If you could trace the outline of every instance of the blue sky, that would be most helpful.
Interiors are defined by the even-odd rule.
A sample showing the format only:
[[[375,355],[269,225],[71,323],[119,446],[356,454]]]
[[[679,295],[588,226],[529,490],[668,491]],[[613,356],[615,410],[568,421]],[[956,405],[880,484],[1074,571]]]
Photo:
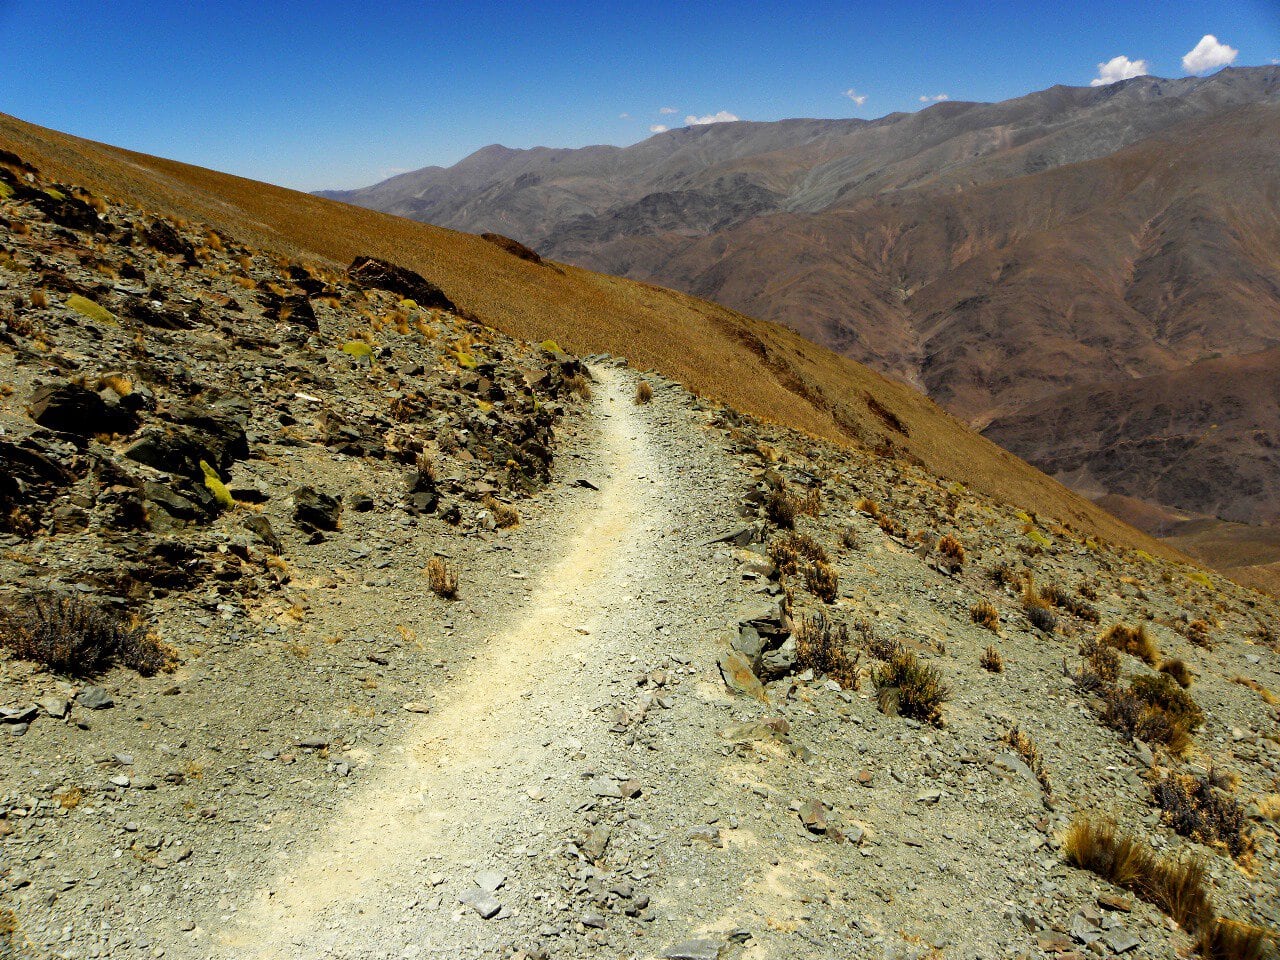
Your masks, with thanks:
[[[965,2],[792,3],[740,1],[734,4],[577,2],[335,3],[231,0],[153,3],[124,0],[0,0],[0,111],[79,135],[302,189],[364,185],[408,168],[452,163],[485,144],[579,146],[594,143],[628,144],[652,135],[650,129],[720,115],[760,121],[792,117],[872,117],[927,106],[921,97],[995,101],[1059,83],[1087,86],[1107,63],[1106,79],[1139,72],[1183,77],[1183,58],[1210,33],[1218,42],[1202,47],[1190,66],[1258,65],[1280,60],[1280,0],[972,0]]]

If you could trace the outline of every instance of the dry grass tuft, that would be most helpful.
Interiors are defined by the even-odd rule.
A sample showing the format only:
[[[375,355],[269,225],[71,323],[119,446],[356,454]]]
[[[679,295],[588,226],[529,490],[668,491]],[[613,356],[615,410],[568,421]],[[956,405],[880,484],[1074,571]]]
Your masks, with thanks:
[[[767,519],[782,529],[794,529],[796,516],[798,511],[797,504],[788,495],[784,489],[775,489],[770,491],[765,503],[765,514]]]
[[[1004,670],[1004,663],[1001,654],[993,645],[988,645],[980,657],[979,662],[981,667],[989,672],[996,673],[1002,673]]]
[[[37,309],[47,308],[49,304],[48,296],[45,290],[41,289],[33,290],[29,297],[31,306]]]
[[[970,617],[973,622],[992,632],[997,632],[1000,624],[999,614],[995,606],[988,601],[982,600],[970,608]]]
[[[445,560],[439,557],[433,557],[427,564],[425,571],[429,587],[433,593],[445,599],[454,599],[458,596],[459,577],[457,572],[453,570]]]
[[[1195,645],[1207,649],[1212,649],[1213,644],[1210,625],[1204,619],[1196,619],[1186,625],[1186,635],[1189,641]]]
[[[964,565],[966,554],[965,549],[958,539],[948,534],[942,537],[937,544],[937,550],[949,563],[954,569]]]
[[[593,395],[590,383],[585,375],[579,374],[575,374],[565,378],[564,382],[566,390],[570,393],[574,394],[587,401],[591,400]]]
[[[635,395],[635,403],[638,405],[644,405],[650,403],[653,397],[653,390],[651,385],[646,380],[640,380],[637,385]]]
[[[1018,725],[1014,725],[1001,739],[1014,750],[1033,773],[1047,796],[1052,796],[1052,785],[1042,756],[1034,739],[1023,731]]]
[[[1280,954],[1280,946],[1274,932],[1265,928],[1220,918],[1202,927],[1197,938],[1196,951],[1205,960],[1275,960]]]
[[[1169,676],[1185,689],[1190,687],[1194,681],[1194,676],[1185,662],[1179,659],[1164,661],[1159,668],[1160,672]]]
[[[39,663],[56,672],[78,677],[92,677],[118,663],[147,676],[172,668],[173,654],[139,623],[126,622],[110,611],[74,597],[46,593],[27,598],[24,609],[0,609],[0,644],[18,658]]]
[[[824,675],[836,680],[842,688],[856,690],[859,686],[858,663],[862,653],[856,652],[850,657],[848,629],[844,624],[835,624],[820,612],[804,619],[796,633],[797,661],[801,667],[814,670],[815,674]]]
[[[818,561],[808,566],[805,571],[805,583],[810,592],[825,603],[834,604],[838,597],[838,588],[839,582],[838,573],[829,563]]]
[[[1102,635],[1101,641],[1106,644],[1136,657],[1151,666],[1157,666],[1161,660],[1160,651],[1143,624],[1134,629],[1124,624],[1115,624]]]
[[[491,495],[484,498],[483,505],[491,512],[498,527],[504,529],[515,527],[519,524],[520,520],[519,512],[515,507],[502,503]]]

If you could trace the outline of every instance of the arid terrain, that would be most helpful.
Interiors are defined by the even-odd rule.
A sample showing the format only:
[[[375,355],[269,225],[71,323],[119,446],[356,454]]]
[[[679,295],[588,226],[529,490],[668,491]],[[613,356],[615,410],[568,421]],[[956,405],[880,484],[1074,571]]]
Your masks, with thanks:
[[[1262,527],[1273,526],[1280,506],[1275,405],[1265,385],[1275,380],[1280,311],[1280,226],[1275,198],[1280,190],[1280,66],[1226,69],[1210,77],[1169,80],[1145,76],[1102,87],[1057,87],[996,104],[950,102],[877,120],[797,120],[716,124],[671,130],[627,148],[591,147],[575,150],[486,148],[448,169],[428,168],[332,197],[458,229],[504,233],[556,259],[682,290],[791,327],[818,343],[918,387],[947,410],[1086,496],[1127,495],[1162,510]],[[1252,539],[1263,553],[1273,537],[1263,528]],[[1258,392],[1242,402],[1241,385],[1257,383]]]
[[[1200,567],[1075,496],[902,387],[775,328],[677,294],[520,257],[518,249],[73,140],[6,120],[0,139],[0,583],[0,956],[30,958],[621,957],[714,960],[797,957],[1269,957],[1280,922],[1280,665],[1274,600]],[[701,352],[661,339],[700,315]],[[754,371],[749,383],[697,366],[709,355]],[[644,362],[620,348],[570,351],[569,343],[628,339]]]

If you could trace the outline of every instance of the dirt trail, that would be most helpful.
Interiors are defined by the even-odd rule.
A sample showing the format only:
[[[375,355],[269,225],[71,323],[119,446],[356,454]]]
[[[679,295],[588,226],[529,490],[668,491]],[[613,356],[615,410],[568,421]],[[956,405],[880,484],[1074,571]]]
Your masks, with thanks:
[[[619,374],[601,371],[599,437],[593,460],[580,469],[601,480],[597,504],[567,537],[565,556],[527,598],[527,617],[481,647],[469,669],[438,696],[432,708],[366,787],[355,791],[301,857],[292,858],[258,890],[253,902],[219,937],[228,956],[266,958],[343,954],[344,945],[382,943],[433,874],[464,878],[495,863],[515,832],[541,827],[549,835],[554,817],[570,814],[578,798],[563,795],[575,778],[567,770],[565,738],[606,737],[601,723],[584,724],[582,704],[591,699],[600,680],[591,666],[606,660],[628,636],[610,625],[612,608],[627,598],[627,584],[637,571],[661,561],[646,532],[664,516],[663,497],[637,411]],[[446,931],[430,939],[441,945],[452,939]]]

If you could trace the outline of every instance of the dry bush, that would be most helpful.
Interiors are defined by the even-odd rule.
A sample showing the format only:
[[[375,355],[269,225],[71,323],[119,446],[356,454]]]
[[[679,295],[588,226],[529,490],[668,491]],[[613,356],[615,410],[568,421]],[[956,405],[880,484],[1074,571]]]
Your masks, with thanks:
[[[1230,682],[1247,688],[1259,694],[1263,701],[1269,705],[1276,705],[1280,703],[1280,699],[1266,687],[1254,679],[1238,675],[1232,677]]]
[[[1029,621],[1038,629],[1046,633],[1053,633],[1056,629],[1058,621],[1056,615],[1046,606],[1038,605],[1024,606],[1024,611]]]
[[[645,380],[640,380],[637,385],[635,395],[635,404],[642,405],[650,403],[653,397],[653,390],[650,384]]]
[[[820,517],[822,509],[822,497],[820,489],[812,486],[801,499],[796,502],[796,513],[815,518]]]
[[[483,504],[493,516],[497,527],[505,529],[514,527],[519,524],[520,520],[519,512],[515,507],[502,503],[491,495],[484,497]]]
[[[988,570],[988,576],[996,585],[1004,587],[1017,584],[1021,581],[1021,577],[1014,568],[1007,564],[1002,562],[995,565]]]
[[[840,539],[843,546],[848,549],[856,549],[860,547],[860,540],[856,529],[851,526],[846,526],[841,532]]]
[[[857,510],[877,519],[880,515],[880,509],[878,504],[874,501],[867,498],[861,498],[857,506]]]
[[[1216,786],[1212,774],[1205,776],[1168,772],[1152,786],[1153,800],[1160,809],[1163,822],[1179,834],[1208,845],[1222,844],[1237,860],[1245,857],[1253,850],[1253,839],[1243,807],[1234,799]]]
[[[1203,723],[1203,714],[1191,698],[1167,675],[1158,674],[1133,678],[1127,687],[1111,684],[1100,691],[1103,702],[1102,719],[1105,724],[1134,738],[1150,743],[1163,744],[1173,755],[1182,755],[1190,745],[1190,733]]]
[[[47,308],[49,303],[47,293],[42,289],[38,289],[31,292],[29,297],[30,303],[33,308],[40,309]]]
[[[938,552],[948,560],[950,566],[955,568],[964,564],[966,555],[964,547],[958,539],[949,534],[944,536],[938,541],[937,548]]]
[[[1194,676],[1185,662],[1179,659],[1164,661],[1159,668],[1160,672],[1171,677],[1184,689],[1189,688],[1194,680]]]
[[[792,547],[797,555],[815,563],[830,563],[827,553],[820,543],[811,536],[803,533],[791,533],[780,539]]]
[[[140,624],[126,622],[110,611],[74,597],[46,593],[27,598],[22,609],[0,609],[0,646],[9,650],[17,658],[37,662],[56,672],[77,677],[92,677],[119,663],[147,676],[173,667],[172,653]]]
[[[1136,657],[1151,666],[1156,666],[1161,660],[1160,651],[1146,629],[1145,625],[1139,625],[1136,629],[1123,624],[1115,624],[1102,635],[1101,641],[1106,644]]]
[[[1214,913],[1206,878],[1205,864],[1197,858],[1162,858],[1143,842],[1118,831],[1114,823],[1081,816],[1072,823],[1064,843],[1064,852],[1071,865],[1093,872],[1111,883],[1128,890],[1162,910],[1181,926],[1192,931],[1213,923]]]
[[[589,401],[593,396],[590,384],[586,376],[579,374],[575,374],[565,378],[564,384],[567,391]]]
[[[922,662],[912,653],[899,646],[882,665],[875,668],[872,675],[876,686],[877,698],[881,710],[890,715],[901,715],[923,722],[938,724],[941,718],[941,707],[950,697],[950,691],[935,668]]]
[[[805,583],[810,592],[825,603],[832,604],[837,601],[839,580],[837,572],[830,564],[819,561],[808,566],[805,571]]]
[[[1112,684],[1118,680],[1120,673],[1120,662],[1119,653],[1114,648],[1101,643],[1096,637],[1090,637],[1081,644],[1079,651],[1084,661],[1080,678],[1085,686],[1091,689],[1103,684]]]
[[[445,599],[455,599],[458,594],[459,578],[457,572],[453,570],[445,560],[439,557],[433,557],[428,563],[425,571],[429,587],[433,593]]]
[[[982,600],[970,608],[970,617],[973,622],[993,632],[998,632],[1000,620],[996,607],[988,601]]]
[[[984,651],[980,657],[979,663],[982,668],[993,673],[1002,673],[1004,669],[1004,665],[1002,657],[998,650],[991,644]]]
[[[859,646],[871,656],[878,660],[887,661],[901,650],[901,645],[895,640],[880,637],[876,634],[870,621],[866,619],[860,619],[854,622],[853,629],[857,633]]]
[[[796,646],[797,662],[801,667],[814,670],[815,674],[824,675],[836,680],[843,689],[857,689],[859,684],[858,665],[861,655],[858,651],[850,658],[848,628],[843,624],[835,624],[819,612],[802,621],[796,633]]]
[[[800,553],[792,537],[782,537],[771,541],[768,548],[769,557],[782,576],[795,576],[799,570]]]
[[[1204,619],[1196,619],[1187,624],[1186,635],[1189,641],[1195,645],[1207,649],[1212,649],[1212,637],[1209,625]]]
[[[765,514],[767,519],[782,529],[794,529],[797,510],[797,505],[788,495],[784,489],[775,489],[770,492],[765,502]]]
[[[1023,731],[1018,725],[1014,725],[1001,739],[1014,750],[1033,773],[1047,796],[1052,796],[1052,785],[1042,756],[1034,739]]]

